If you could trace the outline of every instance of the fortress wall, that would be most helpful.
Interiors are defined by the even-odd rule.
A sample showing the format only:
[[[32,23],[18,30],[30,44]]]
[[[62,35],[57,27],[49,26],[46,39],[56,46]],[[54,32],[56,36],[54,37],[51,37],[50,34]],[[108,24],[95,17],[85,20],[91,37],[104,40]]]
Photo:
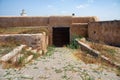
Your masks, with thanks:
[[[65,16],[53,16],[47,17],[33,16],[10,16],[12,17],[8,16],[10,17],[4,16],[6,17],[0,17],[0,27],[16,27],[31,26],[43,26],[58,27],[71,27],[69,26],[73,23],[83,23],[94,22],[98,19],[95,17],[79,17]]]
[[[48,26],[49,20],[49,18],[47,17],[0,17],[0,27],[17,27],[21,26],[19,27],[26,26]]]
[[[48,43],[53,44],[53,27],[71,27],[72,21],[72,17],[70,16],[50,16],[49,19],[49,29],[50,31],[49,36],[49,40],[50,42]],[[59,34],[58,33],[58,35],[59,35]]]
[[[118,21],[107,21],[95,22],[89,23],[88,28],[88,33],[90,40],[101,43],[103,43],[116,46],[120,46],[120,20]]]
[[[72,22],[72,17],[70,16],[50,16],[49,21],[49,25],[52,27],[70,27],[70,26]]]
[[[94,17],[72,17],[72,23],[85,23],[94,22],[98,20],[97,17],[93,16]]]
[[[86,23],[84,24],[72,24],[70,30],[71,37],[74,35],[80,35],[78,36],[88,37],[88,24]]]
[[[49,32],[48,37],[49,35],[49,43],[52,44],[52,41],[53,29],[51,28],[56,27],[70,27],[70,38],[73,35],[78,35],[86,37],[88,36],[88,24],[89,22],[93,22],[97,21],[97,18],[95,17],[76,17],[72,16],[74,17],[70,16],[52,16],[48,17],[32,16],[13,16],[11,17],[0,17],[0,27],[32,27],[34,28],[36,26],[40,27],[43,26],[47,26]]]

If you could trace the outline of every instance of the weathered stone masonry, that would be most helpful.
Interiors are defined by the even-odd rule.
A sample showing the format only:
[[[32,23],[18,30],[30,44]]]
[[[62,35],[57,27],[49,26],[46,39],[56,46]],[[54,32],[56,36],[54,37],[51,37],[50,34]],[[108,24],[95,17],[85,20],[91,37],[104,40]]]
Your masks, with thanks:
[[[98,42],[103,42],[109,44],[120,46],[120,34],[119,36],[120,28],[120,21],[106,21],[98,22],[98,19],[95,17],[83,17],[67,16],[52,16],[48,17],[32,16],[24,16],[20,17],[22,16],[17,17],[13,16],[15,17],[0,17],[0,27],[30,27],[28,26],[33,27],[43,27],[47,28],[48,32],[49,32],[48,37],[49,35],[49,44],[53,44],[53,28],[57,28],[62,27],[62,28],[67,27],[69,28],[70,40],[72,37],[72,35],[78,35],[90,38],[92,40]]]
[[[44,27],[48,28],[49,32],[49,44],[50,44],[54,43],[52,42],[53,36],[52,38],[53,33],[52,35],[53,31],[53,27],[69,27],[70,29],[69,28],[70,32],[70,37],[71,39],[72,35],[76,35],[75,34],[83,36],[87,36],[87,30],[88,22],[95,22],[96,20],[96,18],[94,17],[80,17],[64,16],[58,16],[42,17],[33,17],[27,16],[25,17],[0,17],[0,27],[30,27],[28,26],[32,27],[30,26],[34,27],[36,26],[40,27]]]
[[[105,21],[95,22],[89,23],[88,27],[88,31],[89,39],[90,39],[95,42],[103,43],[115,46],[120,46],[120,20],[118,21]]]
[[[0,35],[0,42],[3,42],[8,43],[6,42],[11,42],[11,39],[13,42],[13,39],[15,43],[16,41],[15,45],[17,43],[27,45],[28,47],[32,47],[34,49],[39,49],[44,51],[45,52],[47,48],[48,44],[48,37],[45,33],[44,31],[43,33],[35,34],[6,34]]]

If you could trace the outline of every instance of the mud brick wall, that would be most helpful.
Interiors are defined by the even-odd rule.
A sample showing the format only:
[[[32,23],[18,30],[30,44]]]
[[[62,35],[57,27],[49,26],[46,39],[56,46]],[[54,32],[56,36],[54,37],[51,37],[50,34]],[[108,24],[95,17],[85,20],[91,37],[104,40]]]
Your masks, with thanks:
[[[78,24],[72,24],[70,30],[71,37],[74,35],[85,36],[83,37],[88,37],[88,23],[80,23]]]
[[[17,27],[21,26],[19,27],[26,26],[48,26],[49,21],[48,17],[27,17],[29,16],[25,17],[17,17],[13,16],[15,17],[0,17],[0,27]]]
[[[93,16],[94,17],[72,17],[72,22],[70,30],[71,37],[72,39],[72,35],[77,35],[85,37],[88,37],[88,23],[98,21],[97,17]]]
[[[34,17],[30,16],[12,16],[10,17],[0,17],[0,27],[32,27],[34,28],[36,26],[40,27],[41,26],[47,26],[49,30],[49,35],[48,33],[49,39],[49,44],[52,44],[53,27],[69,27],[70,29],[70,37],[75,34],[80,35],[86,37],[87,37],[88,33],[87,30],[87,26],[89,25],[85,25],[90,22],[94,22],[98,20],[97,19],[96,17],[82,17],[66,16],[53,16],[47,17],[33,16]]]
[[[72,23],[86,23],[98,21],[98,18],[94,16],[92,17],[72,17]]]
[[[79,17],[65,16],[52,16],[48,17],[34,16],[10,16],[12,17],[8,16],[7,18],[7,16],[3,17],[1,15],[0,20],[0,27],[18,27],[33,26],[42,26],[57,27],[70,27],[72,23],[86,23],[93,22],[97,21],[97,18],[95,17]]]
[[[95,22],[89,23],[88,27],[88,31],[89,39],[96,42],[103,43],[116,46],[120,46],[120,20],[116,21],[107,21]]]
[[[50,16],[49,21],[49,25],[52,27],[70,27],[70,26],[72,22],[72,17],[70,16]]]
[[[34,48],[38,48],[43,50],[47,50],[46,49],[48,45],[48,37],[45,33],[41,33],[39,34],[6,34],[0,35],[0,42],[11,42],[11,39],[13,42],[13,39],[15,43],[16,41],[15,45],[16,43],[23,44],[24,44],[30,47]]]

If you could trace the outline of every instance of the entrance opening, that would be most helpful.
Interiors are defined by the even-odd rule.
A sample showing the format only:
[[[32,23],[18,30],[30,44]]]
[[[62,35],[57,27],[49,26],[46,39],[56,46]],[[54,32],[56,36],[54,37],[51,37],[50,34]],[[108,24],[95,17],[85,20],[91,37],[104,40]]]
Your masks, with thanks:
[[[61,47],[67,44],[69,44],[70,40],[69,27],[54,27],[53,30],[53,45],[58,46],[56,47]]]

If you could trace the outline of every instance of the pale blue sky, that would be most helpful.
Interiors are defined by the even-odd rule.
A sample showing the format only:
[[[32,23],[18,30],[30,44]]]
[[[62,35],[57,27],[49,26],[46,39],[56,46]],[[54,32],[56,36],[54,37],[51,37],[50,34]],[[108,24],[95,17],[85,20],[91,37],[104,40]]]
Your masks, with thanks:
[[[72,15],[70,14],[75,13],[76,16],[97,16],[101,19],[99,20],[120,20],[120,0],[0,0],[0,16],[20,16],[21,10],[24,9],[25,9],[26,12],[28,16],[43,16],[60,15]]]

